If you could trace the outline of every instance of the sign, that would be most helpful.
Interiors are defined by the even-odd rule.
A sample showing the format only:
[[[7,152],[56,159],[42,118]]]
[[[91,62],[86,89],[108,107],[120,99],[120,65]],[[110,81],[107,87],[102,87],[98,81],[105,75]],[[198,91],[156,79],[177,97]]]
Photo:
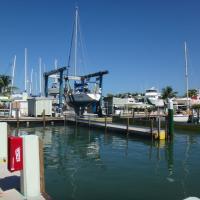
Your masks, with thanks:
[[[23,146],[22,148],[23,143],[23,139],[21,137],[9,136],[8,139],[8,170],[12,172],[20,170],[24,169],[23,168]]]

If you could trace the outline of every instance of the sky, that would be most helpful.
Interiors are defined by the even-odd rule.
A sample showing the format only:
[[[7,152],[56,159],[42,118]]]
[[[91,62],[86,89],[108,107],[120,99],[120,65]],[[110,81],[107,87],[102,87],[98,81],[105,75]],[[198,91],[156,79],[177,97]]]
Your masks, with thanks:
[[[110,93],[129,92],[143,92],[147,89],[153,86],[160,90],[169,85],[180,95],[184,94],[186,89],[185,78],[184,41],[187,41],[188,55],[188,64],[189,88],[200,88],[200,81],[199,77],[200,73],[200,0],[147,0],[81,0],[77,1],[69,0],[0,0],[0,73],[11,75],[11,67],[15,54],[17,58],[14,85],[24,91],[24,49],[27,48],[28,54],[28,74],[29,78],[32,67],[34,71],[33,82],[35,89],[39,83],[38,77],[39,73],[38,60],[41,56],[42,62],[43,70],[48,71],[54,69],[54,60],[57,59],[59,67],[66,66],[68,61],[70,44],[74,19],[75,6],[79,6],[79,14],[83,48],[84,50],[79,61],[80,69],[84,67],[84,73],[90,73],[108,69],[109,74],[104,77],[103,83],[103,88],[104,94]],[[80,65],[84,62],[84,66]]]

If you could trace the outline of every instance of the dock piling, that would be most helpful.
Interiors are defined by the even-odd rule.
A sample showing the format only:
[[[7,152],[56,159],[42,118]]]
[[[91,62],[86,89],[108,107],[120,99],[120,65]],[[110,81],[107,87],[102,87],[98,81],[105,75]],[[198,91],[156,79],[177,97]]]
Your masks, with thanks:
[[[168,139],[168,116],[166,114],[165,119],[165,139]]]
[[[132,109],[132,117],[134,120],[135,113],[134,109]]]
[[[21,192],[25,197],[27,199],[32,198],[39,199],[40,194],[41,196],[40,185],[40,169],[39,150],[39,137],[35,135],[24,135],[23,138],[23,169],[21,172]]]
[[[17,107],[16,112],[17,123],[17,127],[19,130],[19,109]]]
[[[168,135],[170,139],[173,139],[174,132],[174,128],[173,113],[173,103],[171,99],[170,99],[168,103]]]
[[[158,116],[158,123],[157,121],[158,125],[157,124],[158,128],[157,126],[158,131],[158,138],[160,138],[161,122],[160,117],[160,116]]]
[[[29,121],[27,121],[26,124],[27,127],[29,127]]]
[[[107,116],[105,114],[105,130],[107,130]]]
[[[7,139],[8,133],[7,134],[8,130],[7,131],[8,127],[6,122],[0,122],[0,128],[1,132],[0,136],[1,134],[0,141],[0,163],[3,162],[5,162],[7,159],[7,143],[8,143]]]
[[[78,123],[77,120],[77,114],[75,114],[75,120],[76,128]]]
[[[64,126],[66,126],[66,113],[64,116]]]
[[[127,135],[129,132],[129,117],[127,117]]]
[[[88,125],[90,129],[90,114],[88,117]]]
[[[157,115],[157,128],[158,134],[158,138],[160,138],[161,122],[160,121],[160,110],[158,106]]]
[[[39,139],[39,153],[40,167],[40,189],[41,193],[45,193],[45,185],[44,170],[44,162],[43,147],[43,143],[41,139]]]
[[[150,122],[150,127],[151,137],[153,140],[153,119],[151,117]]]
[[[46,125],[45,113],[45,109],[43,109],[43,114],[42,112],[43,118],[43,127],[47,126]]]

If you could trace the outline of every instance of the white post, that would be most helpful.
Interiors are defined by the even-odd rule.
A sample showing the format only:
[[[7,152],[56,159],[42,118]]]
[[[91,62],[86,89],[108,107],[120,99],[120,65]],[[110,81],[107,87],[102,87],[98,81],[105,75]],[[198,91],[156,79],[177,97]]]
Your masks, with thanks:
[[[7,159],[7,127],[8,129],[7,124],[6,122],[0,122],[0,131],[1,129],[0,138],[0,163],[6,161]]]
[[[21,192],[27,199],[32,198],[39,198],[40,195],[41,197],[40,188],[40,169],[39,150],[39,137],[35,135],[26,135],[21,137],[23,137],[23,169],[21,173]]]

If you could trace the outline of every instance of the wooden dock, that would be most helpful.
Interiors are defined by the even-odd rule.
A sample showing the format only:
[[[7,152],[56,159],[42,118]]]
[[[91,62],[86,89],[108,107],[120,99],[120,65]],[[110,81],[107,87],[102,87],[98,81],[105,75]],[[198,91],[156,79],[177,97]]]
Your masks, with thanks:
[[[18,119],[14,118],[0,118],[0,122],[6,122],[11,126],[15,126],[19,127],[22,126],[26,126],[28,127],[34,125],[44,125],[42,126],[50,125],[54,125],[55,123],[59,124],[61,123],[62,125],[65,119],[62,117],[50,117],[44,116],[46,117],[22,117]]]
[[[165,136],[165,130],[161,129],[159,134],[157,128],[145,127],[141,127],[137,126],[129,125],[129,123],[125,124],[127,125],[112,123],[109,119],[105,118],[100,118],[101,120],[98,118],[67,118],[67,122],[70,122],[74,124],[82,126],[86,126],[96,128],[103,129],[106,131],[111,131],[120,133],[124,134],[128,134],[138,136],[142,136],[150,138],[155,138],[160,137],[160,134],[163,140],[164,138],[163,133]]]
[[[26,126],[28,127],[34,125],[39,125],[39,124],[44,126],[49,125],[59,124],[66,125],[67,123],[76,125],[83,126],[91,127],[101,129],[108,131],[118,132],[124,134],[129,134],[137,136],[143,136],[151,138],[156,136],[157,135],[158,137],[158,132],[157,128],[145,127],[130,125],[128,124],[130,123],[124,124],[112,123],[112,119],[110,118],[105,117],[101,118],[91,117],[80,118],[70,115],[71,116],[53,117],[46,117],[48,116],[42,117],[25,117],[17,119],[15,118],[2,118],[1,117],[0,122],[7,122],[9,125],[13,126],[13,125],[18,127],[21,126]],[[160,130],[160,132],[162,135],[164,131],[165,133],[165,130]]]

